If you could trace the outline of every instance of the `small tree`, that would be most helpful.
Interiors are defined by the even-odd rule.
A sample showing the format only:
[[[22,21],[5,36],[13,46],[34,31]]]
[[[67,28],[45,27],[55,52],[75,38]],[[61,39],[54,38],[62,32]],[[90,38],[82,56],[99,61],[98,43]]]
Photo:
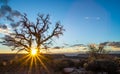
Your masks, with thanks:
[[[88,46],[89,50],[87,53],[91,56],[90,57],[96,58],[100,58],[102,56],[107,55],[105,54],[109,52],[104,49],[106,47],[103,45],[99,45],[91,44]]]
[[[52,43],[52,38],[54,37],[58,37],[63,34],[64,28],[63,30],[63,26],[59,23],[61,22],[58,22],[56,23],[54,28],[52,29],[50,29],[50,24],[51,24],[50,20],[49,15],[42,15],[38,14],[38,16],[36,20],[36,23],[30,22],[29,19],[28,19],[26,14],[24,14],[21,19],[22,20],[20,20],[16,23],[15,24],[11,24],[11,25],[13,29],[9,35],[5,35],[2,39],[1,37],[2,41],[1,42],[3,45],[10,46],[12,50],[18,50],[19,53],[20,51],[24,50],[28,52],[31,52],[32,45],[33,46],[38,50],[36,51],[40,52],[41,48],[42,47],[47,48],[48,45]]]

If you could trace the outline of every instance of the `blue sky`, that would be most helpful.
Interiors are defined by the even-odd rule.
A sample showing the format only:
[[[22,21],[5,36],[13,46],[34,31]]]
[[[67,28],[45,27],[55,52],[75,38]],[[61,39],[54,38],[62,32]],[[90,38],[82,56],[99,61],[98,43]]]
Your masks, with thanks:
[[[20,11],[22,13],[26,13],[31,21],[35,21],[35,20],[37,13],[48,14],[50,14],[51,20],[53,23],[53,24],[58,21],[61,21],[61,24],[65,26],[63,27],[67,30],[63,33],[65,34],[58,39],[55,39],[56,43],[55,44],[59,46],[59,45],[63,45],[64,43],[71,44],[79,44],[77,43],[83,44],[98,43],[108,41],[120,41],[120,33],[119,35],[120,29],[120,0],[10,0],[8,3],[8,4],[12,9]],[[0,50],[3,46],[1,44]]]

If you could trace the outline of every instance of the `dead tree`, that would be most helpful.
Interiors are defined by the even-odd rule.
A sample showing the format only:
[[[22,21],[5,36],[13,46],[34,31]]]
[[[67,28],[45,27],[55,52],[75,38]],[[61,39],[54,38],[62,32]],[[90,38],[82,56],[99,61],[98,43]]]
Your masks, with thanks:
[[[55,28],[51,28],[50,26],[52,23],[50,21],[49,15],[42,15],[38,14],[38,17],[36,19],[36,23],[30,22],[30,20],[28,19],[26,14],[24,14],[19,22],[18,22],[13,25],[12,26],[13,30],[11,31],[13,32],[8,35],[5,35],[5,37],[3,37],[1,43],[4,45],[11,47],[12,50],[18,50],[19,53],[20,51],[24,50],[28,52],[30,52],[32,47],[33,46],[37,48],[38,52],[40,52],[41,48],[41,47],[45,47],[46,49],[47,45],[48,45],[52,43],[53,36],[54,37],[60,37],[58,36],[63,35],[63,30],[64,32],[63,26],[59,23],[61,22],[57,22],[54,27]]]

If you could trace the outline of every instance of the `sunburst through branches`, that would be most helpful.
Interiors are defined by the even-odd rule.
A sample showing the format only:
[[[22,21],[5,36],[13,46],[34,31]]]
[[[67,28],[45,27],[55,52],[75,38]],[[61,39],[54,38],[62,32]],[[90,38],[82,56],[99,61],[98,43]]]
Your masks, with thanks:
[[[48,69],[48,62],[51,60],[44,55],[45,54],[38,53],[37,49],[31,49],[31,52],[26,55],[25,56],[21,58],[19,62],[21,62],[20,70],[23,69],[27,70],[27,74],[41,74],[45,72],[48,74],[50,74],[50,73]]]

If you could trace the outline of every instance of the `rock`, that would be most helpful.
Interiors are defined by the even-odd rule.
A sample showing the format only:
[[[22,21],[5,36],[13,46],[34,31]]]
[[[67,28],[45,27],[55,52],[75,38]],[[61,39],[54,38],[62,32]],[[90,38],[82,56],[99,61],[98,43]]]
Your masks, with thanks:
[[[68,74],[74,71],[74,68],[64,68],[63,70],[65,74]]]

